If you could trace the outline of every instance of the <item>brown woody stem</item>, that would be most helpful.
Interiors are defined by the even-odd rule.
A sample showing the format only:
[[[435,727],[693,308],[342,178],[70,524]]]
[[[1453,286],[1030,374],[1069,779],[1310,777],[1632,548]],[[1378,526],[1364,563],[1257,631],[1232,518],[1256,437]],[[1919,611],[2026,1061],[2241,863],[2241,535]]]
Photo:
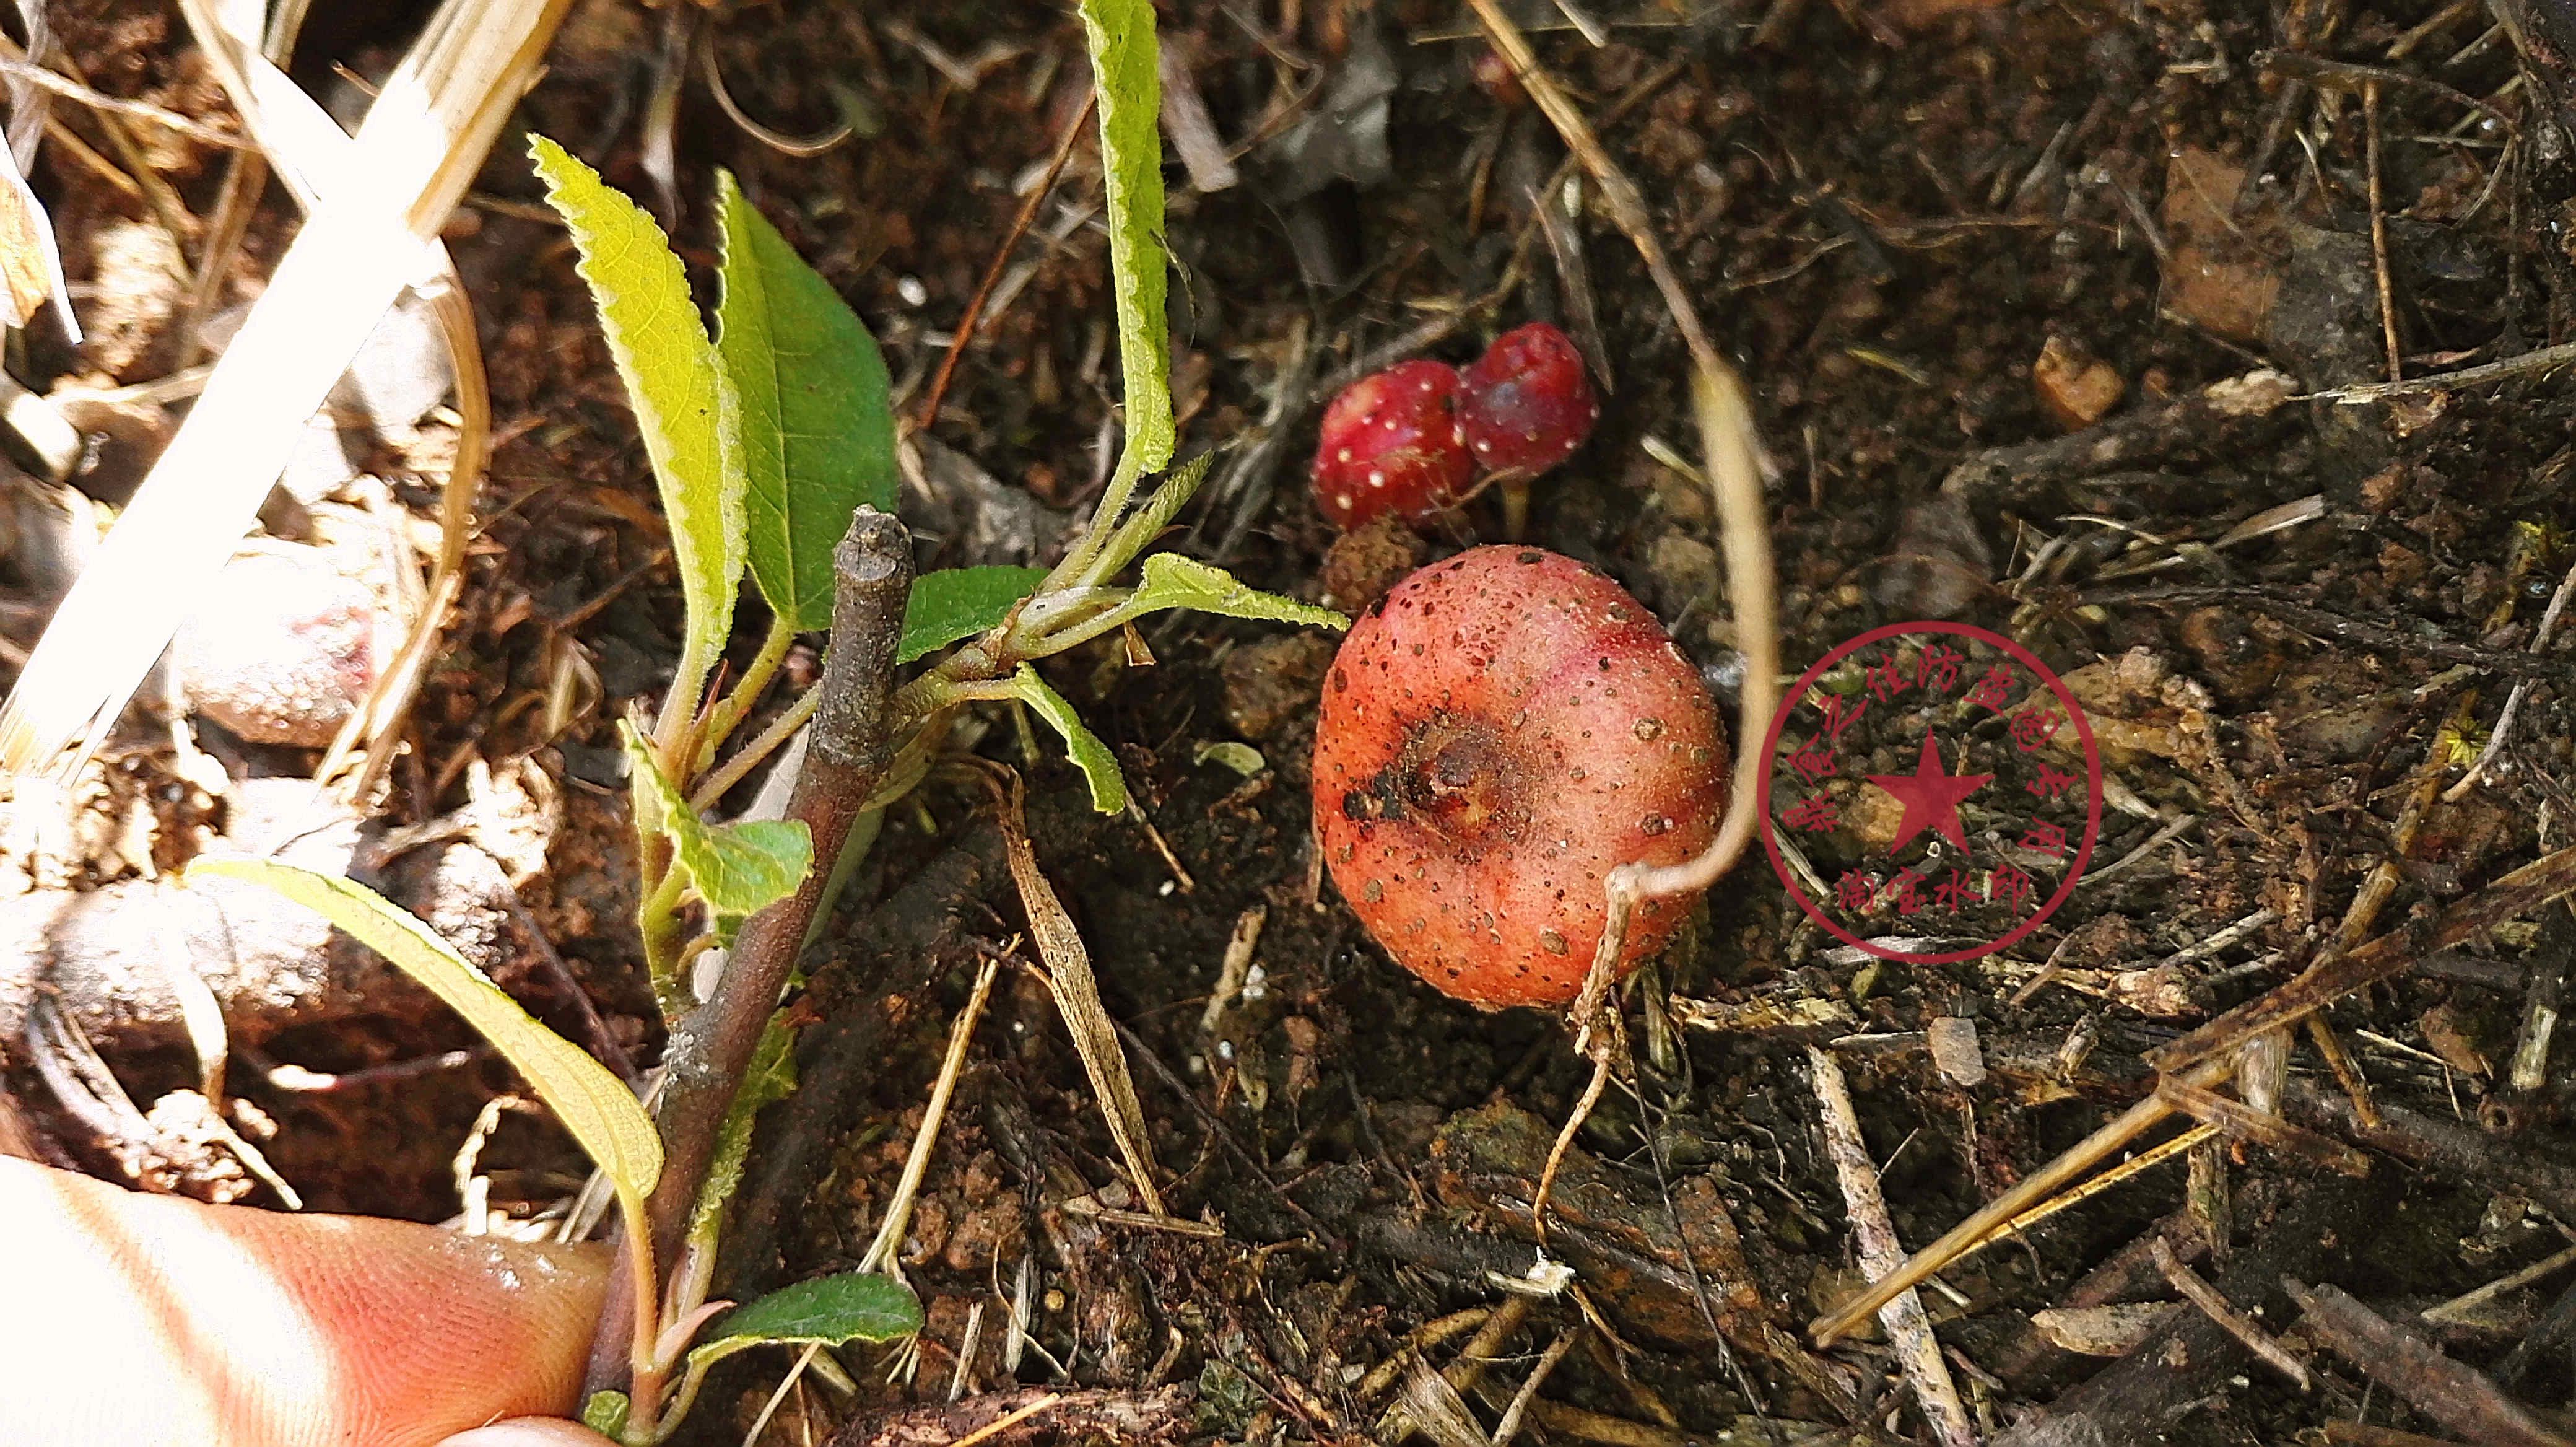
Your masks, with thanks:
[[[808,826],[814,864],[795,894],[755,914],[741,928],[713,997],[678,1021],[664,1056],[666,1082],[657,1123],[665,1146],[665,1166],[647,1208],[657,1260],[674,1261],[723,1122],[824,895],[836,857],[894,757],[889,729],[897,650],[912,574],[910,538],[896,518],[862,507],[835,553],[836,593],[831,644],[817,688],[822,698],[786,817]],[[592,1353],[590,1390],[613,1385],[625,1368],[623,1343],[637,1306],[624,1274],[614,1274]]]

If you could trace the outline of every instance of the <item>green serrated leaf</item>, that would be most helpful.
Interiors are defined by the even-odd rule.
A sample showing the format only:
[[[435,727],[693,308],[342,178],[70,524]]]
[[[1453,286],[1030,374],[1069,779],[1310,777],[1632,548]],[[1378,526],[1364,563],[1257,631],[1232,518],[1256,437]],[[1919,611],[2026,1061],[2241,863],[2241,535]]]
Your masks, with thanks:
[[[718,171],[718,211],[723,251],[716,356],[728,385],[725,396],[738,421],[749,569],[769,605],[798,632],[829,627],[834,593],[833,551],[859,504],[893,512],[897,479],[888,371],[872,335],[844,300],[745,199],[731,173]]]
[[[655,761],[650,748],[629,723],[620,720],[620,732],[636,777],[645,781],[659,808],[658,827],[672,839],[677,866],[687,871],[691,885],[720,918],[743,918],[796,891],[812,863],[810,833],[803,822],[766,820],[711,826],[702,821]]]
[[[758,1299],[723,1318],[689,1354],[692,1370],[753,1345],[772,1344],[837,1346],[855,1340],[878,1342],[897,1340],[920,1332],[922,1311],[914,1293],[889,1277],[875,1273],[848,1272],[799,1282]]]
[[[1118,470],[1130,479],[1163,467],[1173,454],[1176,432],[1170,398],[1166,260],[1161,234],[1165,213],[1159,121],[1160,91],[1154,8],[1150,0],[1083,0],[1080,6],[1097,89],[1110,253],[1124,383],[1126,446]]]
[[[590,286],[610,350],[634,411],[663,502],[687,614],[676,694],[692,702],[729,631],[735,596],[745,560],[743,506],[738,473],[728,472],[740,444],[727,438],[714,351],[688,288],[685,272],[661,230],[633,200],[606,186],[595,172],[548,139],[533,137],[530,154],[548,189],[548,201],[565,220],[581,256],[579,271]]]
[[[584,1403],[580,1417],[584,1425],[613,1441],[621,1441],[631,1413],[631,1402],[626,1393],[613,1390],[602,1390],[592,1394]]]
[[[1071,704],[1044,682],[1033,667],[1023,662],[1011,681],[1013,692],[1064,738],[1070,758],[1084,773],[1095,809],[1104,814],[1123,811],[1130,797],[1112,751],[1087,727]]]
[[[1343,614],[1249,587],[1221,569],[1177,554],[1161,553],[1148,556],[1142,564],[1143,583],[1120,611],[1131,616],[1162,609],[1181,608],[1245,619],[1299,623],[1338,629],[1348,628],[1349,621]]]
[[[936,571],[917,578],[908,599],[897,663],[908,663],[932,651],[994,627],[1046,577],[1046,569],[1009,566],[980,566]]]
[[[354,881],[264,859],[205,858],[189,866],[188,878],[220,877],[252,882],[317,912],[336,927],[380,954],[458,1013],[520,1073],[614,1185],[630,1213],[637,1212],[659,1178],[663,1161],[662,1145],[649,1117],[627,1086],[584,1051],[542,1025],[415,916]]]

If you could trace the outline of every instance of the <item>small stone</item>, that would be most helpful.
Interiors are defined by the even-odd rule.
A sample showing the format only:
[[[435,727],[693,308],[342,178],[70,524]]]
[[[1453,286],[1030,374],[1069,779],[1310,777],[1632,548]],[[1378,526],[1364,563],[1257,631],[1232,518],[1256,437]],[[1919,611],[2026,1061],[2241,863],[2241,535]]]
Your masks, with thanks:
[[[2175,152],[2169,162],[2159,220],[2170,241],[2164,267],[2164,306],[2168,311],[2223,338],[2246,344],[2261,344],[2283,282],[2274,260],[2277,223],[2266,216],[2235,217],[2232,206],[2243,180],[2243,169],[2211,152],[2188,148]]]
[[[2080,430],[2099,421],[2116,407],[2125,393],[2125,383],[2117,371],[2065,336],[2051,335],[2032,367],[2033,384],[2041,402],[2067,431]]]
[[[1654,541],[1648,555],[1648,571],[1662,600],[1673,613],[1715,593],[1719,583],[1719,559],[1712,545],[1678,531],[1669,531]]]
[[[370,590],[334,567],[318,549],[283,545],[235,558],[175,637],[172,654],[191,708],[249,742],[311,748],[326,747],[373,686],[392,644]]]
[[[1939,1017],[1930,1021],[1927,1027],[1927,1041],[1935,1065],[1945,1079],[1962,1088],[1973,1088],[1984,1081],[1988,1072],[1983,1063],[1975,1020],[1963,1017]]]
[[[2119,1357],[2134,1351],[2186,1307],[2176,1302],[2137,1302],[2082,1308],[2053,1308],[2033,1313],[2030,1323],[2046,1340],[2066,1351],[2089,1356]]]

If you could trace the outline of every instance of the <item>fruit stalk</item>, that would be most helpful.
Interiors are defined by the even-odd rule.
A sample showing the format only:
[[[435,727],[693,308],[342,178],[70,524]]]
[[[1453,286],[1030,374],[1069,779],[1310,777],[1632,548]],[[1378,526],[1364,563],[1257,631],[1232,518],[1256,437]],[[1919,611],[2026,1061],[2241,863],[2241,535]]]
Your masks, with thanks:
[[[1735,768],[1729,806],[1711,843],[1698,855],[1678,865],[1627,864],[1611,871],[1607,883],[1609,922],[1574,1010],[1579,1036],[1586,1038],[1611,984],[1629,919],[1640,900],[1704,892],[1740,858],[1767,803],[1759,794],[1761,750],[1779,695],[1776,586],[1752,412],[1741,381],[1733,369],[1695,367],[1693,403],[1720,520],[1738,650],[1743,662]]]

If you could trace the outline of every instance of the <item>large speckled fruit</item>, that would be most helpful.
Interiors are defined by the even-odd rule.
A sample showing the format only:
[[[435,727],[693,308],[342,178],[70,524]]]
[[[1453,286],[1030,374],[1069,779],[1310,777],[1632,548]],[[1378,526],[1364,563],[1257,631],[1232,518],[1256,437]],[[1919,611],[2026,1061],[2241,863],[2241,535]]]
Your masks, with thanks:
[[[1605,876],[1623,862],[1676,863],[1698,854],[1713,838],[1725,800],[1728,753],[1714,703],[1696,673],[1649,612],[1607,577],[1557,553],[1489,545],[1418,571],[1396,587],[1353,626],[1325,680],[1312,768],[1315,826],[1337,888],[1392,958],[1447,994],[1484,1007],[1565,1005],[1575,997],[1605,928]],[[1623,972],[1661,947],[1689,901],[1663,898],[1640,906],[1620,957]]]

